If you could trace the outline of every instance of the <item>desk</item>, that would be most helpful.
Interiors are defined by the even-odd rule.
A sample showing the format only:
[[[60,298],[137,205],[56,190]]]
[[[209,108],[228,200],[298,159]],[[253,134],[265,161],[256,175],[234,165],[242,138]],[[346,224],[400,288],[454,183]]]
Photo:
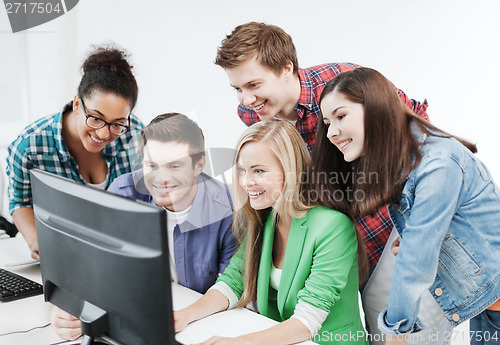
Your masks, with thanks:
[[[180,341],[187,344],[200,342],[214,335],[229,336],[234,336],[262,330],[277,324],[277,322],[246,309],[239,308],[216,314],[190,324],[175,337]],[[32,328],[46,325],[50,323],[50,314],[51,304],[44,302],[43,294],[42,295],[5,303],[0,302],[0,334],[18,331],[28,330]],[[40,268],[39,264],[15,267],[5,267],[5,264],[24,261],[30,259],[30,252],[21,235],[12,239],[0,238],[0,267],[5,268],[15,273],[41,283]],[[14,334],[6,336],[0,336],[0,345],[67,344],[76,344],[80,342],[64,342],[56,335],[51,325],[44,328],[36,329],[26,333]],[[172,287],[173,308],[179,309],[187,306],[200,298],[201,294],[174,283]],[[309,341],[302,344],[315,344]]]

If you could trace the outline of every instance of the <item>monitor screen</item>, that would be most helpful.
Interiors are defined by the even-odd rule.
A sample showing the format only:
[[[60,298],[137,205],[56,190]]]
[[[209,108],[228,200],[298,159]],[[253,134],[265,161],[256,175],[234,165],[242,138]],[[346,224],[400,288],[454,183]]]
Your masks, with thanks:
[[[35,218],[41,261],[40,260],[45,300],[80,318],[85,344],[91,344],[96,336],[120,344],[169,344],[174,342],[174,332],[171,293],[171,283],[167,240],[166,217],[164,209],[99,190],[34,168],[31,172]]]

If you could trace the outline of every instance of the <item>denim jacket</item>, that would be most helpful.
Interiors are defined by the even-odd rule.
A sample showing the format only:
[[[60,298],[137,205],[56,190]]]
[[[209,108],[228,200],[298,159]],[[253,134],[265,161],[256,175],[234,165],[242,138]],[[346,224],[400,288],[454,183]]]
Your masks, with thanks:
[[[378,326],[385,334],[397,334],[420,331],[424,326],[417,317],[421,296],[426,289],[430,291],[450,322],[455,326],[481,312],[500,298],[500,190],[494,183],[485,166],[465,147],[453,138],[443,138],[424,134],[419,130],[414,130],[414,134],[420,142],[421,162],[409,175],[400,199],[388,205],[389,214],[402,239],[395,264],[388,308],[379,315]]]

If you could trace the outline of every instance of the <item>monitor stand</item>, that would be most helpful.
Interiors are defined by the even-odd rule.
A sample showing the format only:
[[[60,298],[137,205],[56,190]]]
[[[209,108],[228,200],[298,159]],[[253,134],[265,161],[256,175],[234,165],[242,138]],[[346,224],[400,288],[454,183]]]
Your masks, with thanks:
[[[106,311],[99,308],[92,304],[85,301],[83,307],[80,317],[81,325],[82,332],[84,336],[81,345],[106,345],[109,343],[104,343],[94,339],[105,334],[108,330],[108,315]]]
[[[79,344],[84,345],[109,345],[109,343],[106,343],[94,340],[94,338],[86,335],[84,335],[84,336],[81,343]]]

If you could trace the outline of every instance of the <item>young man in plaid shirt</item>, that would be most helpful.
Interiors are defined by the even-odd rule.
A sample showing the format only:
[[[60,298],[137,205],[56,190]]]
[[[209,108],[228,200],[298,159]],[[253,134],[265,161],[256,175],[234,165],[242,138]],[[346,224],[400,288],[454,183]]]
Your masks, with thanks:
[[[237,93],[239,103],[238,114],[242,121],[248,126],[260,121],[275,118],[289,121],[294,124],[311,151],[315,141],[318,116],[320,110],[318,101],[326,83],[342,72],[352,70],[362,66],[351,63],[329,63],[306,68],[299,68],[296,51],[291,37],[282,29],[277,26],[254,22],[250,22],[236,27],[222,42],[217,52],[215,63],[226,71],[231,85]],[[387,208],[383,207],[375,215],[359,219],[356,226],[362,237],[366,248],[369,273],[373,272],[381,256],[392,230],[393,226],[388,214]],[[404,103],[417,114],[427,119],[427,101],[421,103],[407,97],[403,91],[396,89]],[[379,332],[372,329],[370,333]],[[376,328],[376,319],[373,326]],[[373,340],[372,344],[379,343]],[[390,280],[386,283],[390,286]]]

